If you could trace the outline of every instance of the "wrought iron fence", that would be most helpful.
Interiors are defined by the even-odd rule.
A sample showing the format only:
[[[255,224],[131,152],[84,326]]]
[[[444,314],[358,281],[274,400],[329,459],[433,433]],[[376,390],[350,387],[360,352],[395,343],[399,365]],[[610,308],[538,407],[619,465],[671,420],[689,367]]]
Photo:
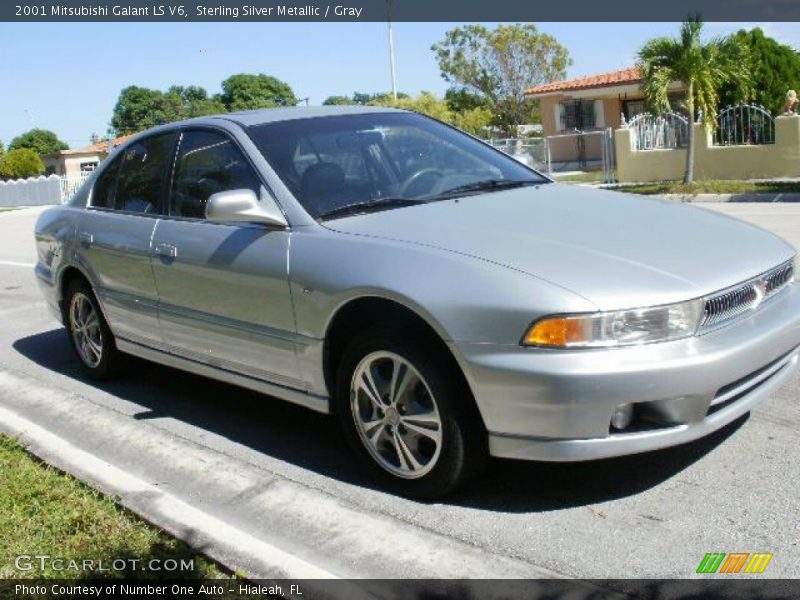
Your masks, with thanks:
[[[750,104],[742,104],[727,107],[718,113],[714,137],[714,143],[719,146],[734,145],[750,145],[771,144],[775,143],[775,127],[773,115],[762,106]]]
[[[88,178],[91,174],[91,172],[85,172],[77,175],[69,176],[63,176],[59,178],[61,193],[61,198],[62,204],[66,202],[72,197]]]
[[[627,127],[632,130],[635,150],[642,150],[665,149],[686,147],[688,139],[688,119],[683,115],[672,112],[656,115],[649,113],[641,113],[632,118]]]

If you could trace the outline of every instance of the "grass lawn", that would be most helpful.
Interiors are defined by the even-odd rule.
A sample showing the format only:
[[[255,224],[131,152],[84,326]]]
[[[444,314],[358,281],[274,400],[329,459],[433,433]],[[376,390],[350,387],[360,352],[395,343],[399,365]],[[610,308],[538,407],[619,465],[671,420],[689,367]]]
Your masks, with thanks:
[[[647,195],[658,194],[681,194],[685,195],[708,194],[741,194],[764,193],[800,193],[800,182],[775,181],[771,182],[760,182],[717,180],[705,180],[686,184],[677,181],[669,182],[650,183],[638,185],[625,185],[614,187],[615,190],[620,191]]]
[[[119,577],[144,578],[212,578],[229,577],[216,564],[192,551],[187,545],[143,521],[111,500],[70,476],[45,465],[27,453],[19,443],[0,434],[0,578],[115,578]],[[37,567],[31,570],[18,569],[15,563],[17,556],[37,554],[77,561],[87,559],[102,560],[108,572],[87,572],[66,568],[59,570],[49,567],[41,572]],[[185,571],[166,571],[167,559],[194,560],[194,569]],[[125,570],[111,570],[112,560],[126,560]],[[158,560],[162,570],[144,570],[152,559]],[[139,564],[132,564],[129,559],[140,559]]]

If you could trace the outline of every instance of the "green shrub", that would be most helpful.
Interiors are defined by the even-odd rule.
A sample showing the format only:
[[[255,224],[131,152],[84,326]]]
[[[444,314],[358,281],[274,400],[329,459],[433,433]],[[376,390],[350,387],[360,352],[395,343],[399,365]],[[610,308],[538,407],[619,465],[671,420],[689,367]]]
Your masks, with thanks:
[[[0,159],[0,178],[5,179],[15,179],[31,177],[43,174],[45,170],[45,166],[39,156],[32,150],[25,148],[19,148],[10,151]]]

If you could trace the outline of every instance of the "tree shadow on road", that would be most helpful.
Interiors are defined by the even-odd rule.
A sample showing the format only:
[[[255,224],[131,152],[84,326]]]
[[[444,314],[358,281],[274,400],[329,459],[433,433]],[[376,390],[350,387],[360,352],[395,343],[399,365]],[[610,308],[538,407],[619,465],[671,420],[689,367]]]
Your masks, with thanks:
[[[142,410],[134,415],[135,419],[171,418],[246,446],[260,453],[349,484],[370,488],[375,486],[358,471],[336,422],[331,417],[248,390],[131,357],[126,374],[114,381],[102,382],[88,380],[82,374],[63,330],[57,329],[20,339],[12,345],[16,351],[46,369],[72,378],[140,406]],[[548,463],[493,459],[485,474],[457,493],[436,502],[502,512],[541,512],[593,504],[637,494],[663,483],[697,461],[724,441],[747,420],[745,416],[713,434],[695,442],[672,448],[638,455],[580,463]]]

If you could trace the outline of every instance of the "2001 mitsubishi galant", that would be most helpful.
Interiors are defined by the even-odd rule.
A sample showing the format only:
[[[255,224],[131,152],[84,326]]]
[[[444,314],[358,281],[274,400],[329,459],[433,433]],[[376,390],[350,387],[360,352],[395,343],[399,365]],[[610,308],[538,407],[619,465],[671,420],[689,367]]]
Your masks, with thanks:
[[[448,492],[478,470],[488,455],[548,461],[576,461],[648,451],[697,439],[743,415],[786,380],[797,366],[800,341],[800,293],[794,283],[794,251],[784,241],[760,229],[701,209],[634,196],[558,184],[471,137],[425,116],[391,109],[351,108],[291,108],[223,115],[175,123],[138,134],[110,156],[68,205],[47,209],[37,222],[38,278],[51,308],[65,322],[74,351],[89,376],[111,376],[127,353],[250,388],[324,412],[335,412],[358,458],[384,485],[407,495],[432,496]]]

